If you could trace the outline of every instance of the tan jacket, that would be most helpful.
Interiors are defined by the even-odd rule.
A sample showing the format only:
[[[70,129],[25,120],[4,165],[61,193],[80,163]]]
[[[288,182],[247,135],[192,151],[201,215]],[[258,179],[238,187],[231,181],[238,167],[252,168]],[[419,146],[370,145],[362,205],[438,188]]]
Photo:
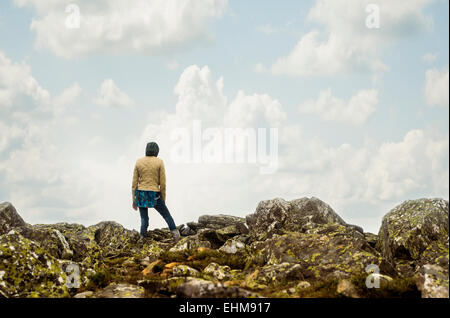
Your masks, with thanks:
[[[134,170],[132,184],[132,197],[134,202],[134,196],[135,190],[142,190],[160,192],[161,197],[165,202],[166,198],[166,180],[164,164],[162,160],[156,157],[151,156],[147,156],[137,160]]]

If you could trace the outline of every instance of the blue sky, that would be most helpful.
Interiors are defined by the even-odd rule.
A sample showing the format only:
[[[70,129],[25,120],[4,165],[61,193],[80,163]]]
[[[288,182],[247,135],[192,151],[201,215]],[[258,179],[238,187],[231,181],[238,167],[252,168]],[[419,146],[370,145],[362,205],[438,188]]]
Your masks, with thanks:
[[[111,218],[129,227],[137,228],[138,217],[131,211],[129,190],[133,165],[149,139],[158,141],[168,168],[168,204],[177,224],[191,221],[203,214],[228,213],[243,216],[253,211],[260,200],[282,197],[289,200],[306,196],[316,196],[328,203],[348,222],[356,223],[373,232],[377,231],[383,215],[403,200],[425,197],[448,197],[448,28],[448,0],[397,1],[395,5],[387,1],[269,1],[198,1],[136,2],[126,7],[124,2],[54,1],[15,0],[0,3],[0,66],[0,89],[9,98],[0,99],[2,138],[0,142],[0,200],[12,202],[29,223],[69,221],[89,224]],[[239,121],[246,127],[271,127],[275,122],[280,131],[279,170],[271,175],[259,175],[257,167],[238,165],[180,165],[170,160],[170,133],[181,122],[189,128],[191,118],[210,121],[214,127],[227,127],[227,123]],[[369,2],[380,6],[380,29],[368,29],[363,22],[368,14],[363,10]],[[81,12],[80,29],[65,28],[66,5],[75,3]],[[152,228],[166,226],[156,213],[150,222]],[[279,119],[265,115],[269,109],[276,109]],[[22,87],[32,78],[38,87]],[[216,82],[223,77],[223,88],[217,89]],[[98,103],[103,86],[105,103]],[[25,166],[23,173],[15,172]],[[240,90],[244,97],[237,99]]]

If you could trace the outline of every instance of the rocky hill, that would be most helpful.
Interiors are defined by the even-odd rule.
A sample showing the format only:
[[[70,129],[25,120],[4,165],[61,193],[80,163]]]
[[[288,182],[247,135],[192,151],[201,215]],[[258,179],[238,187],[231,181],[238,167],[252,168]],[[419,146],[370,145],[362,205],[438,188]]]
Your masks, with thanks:
[[[61,223],[45,225],[30,225],[25,222],[10,202],[0,204],[0,297],[242,297],[449,297],[449,272],[448,201],[440,199],[422,199],[404,202],[385,215],[378,234],[365,233],[361,227],[348,224],[325,203],[314,197],[288,201],[277,199],[260,202],[254,213],[242,218],[226,215],[203,215],[196,221],[179,227],[183,239],[173,242],[168,228],[148,231],[149,238],[141,238],[137,232],[126,229],[116,222],[102,222],[88,227],[78,224]]]

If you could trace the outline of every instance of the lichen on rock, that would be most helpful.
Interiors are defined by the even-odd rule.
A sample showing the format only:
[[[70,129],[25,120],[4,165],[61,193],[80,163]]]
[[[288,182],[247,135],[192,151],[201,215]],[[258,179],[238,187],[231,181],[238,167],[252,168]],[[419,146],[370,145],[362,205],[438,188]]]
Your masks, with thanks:
[[[10,203],[0,203],[0,297],[189,297],[426,297],[448,297],[449,246],[448,237],[448,202],[440,199],[423,199],[404,202],[385,215],[378,235],[365,232],[359,226],[346,223],[328,204],[314,197],[294,200],[273,199],[260,202],[254,212],[245,218],[226,215],[201,215],[197,221],[178,226],[183,238],[175,243],[168,228],[149,230],[145,239],[136,231],[126,229],[116,222],[106,221],[91,226],[63,223],[30,225],[25,222]],[[367,289],[367,275],[381,282],[380,288]],[[72,268],[77,268],[79,286],[71,285]]]

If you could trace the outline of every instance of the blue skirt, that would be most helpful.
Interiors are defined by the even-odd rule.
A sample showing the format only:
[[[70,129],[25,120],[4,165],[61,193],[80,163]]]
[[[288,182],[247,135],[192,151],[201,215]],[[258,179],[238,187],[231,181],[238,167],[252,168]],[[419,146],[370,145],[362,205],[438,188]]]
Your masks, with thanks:
[[[157,201],[160,197],[158,192],[153,191],[135,190],[135,201],[138,207],[151,208],[155,206]]]

